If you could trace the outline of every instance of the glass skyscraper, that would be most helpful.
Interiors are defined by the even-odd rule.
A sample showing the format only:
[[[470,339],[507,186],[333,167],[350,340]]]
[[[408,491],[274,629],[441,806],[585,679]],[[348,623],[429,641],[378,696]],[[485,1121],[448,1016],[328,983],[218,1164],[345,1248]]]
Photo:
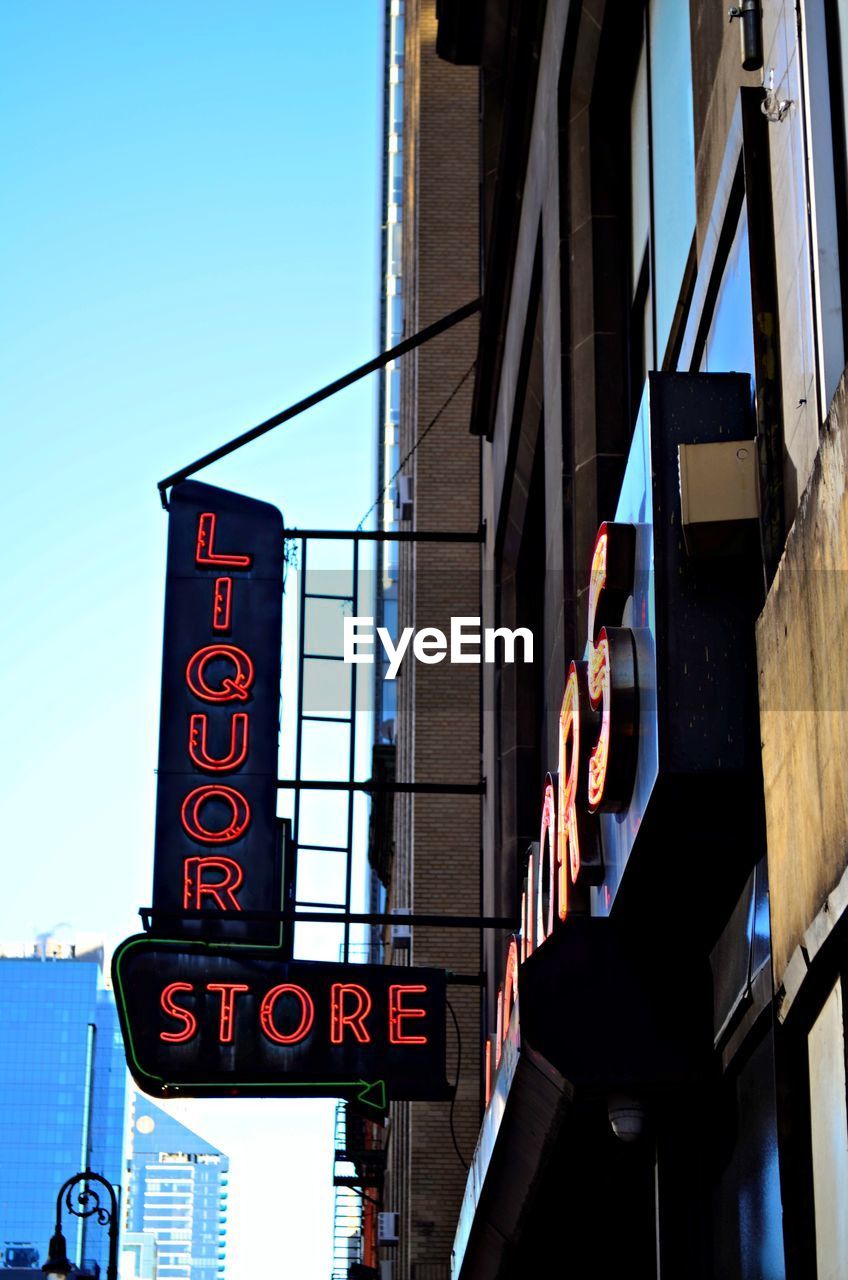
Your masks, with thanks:
[[[60,1186],[87,1166],[110,1180],[121,1196],[127,1072],[113,994],[103,985],[102,950],[81,953],[72,947],[52,948],[44,942],[30,958],[0,956],[0,1261],[30,1260],[44,1262],[55,1219],[55,1201]],[[106,1272],[109,1233],[95,1222],[74,1217],[65,1212],[62,1219],[70,1259],[78,1264],[92,1259]]]
[[[130,1178],[128,1225],[129,1232],[151,1234],[157,1242],[157,1280],[222,1280],[225,1267],[227,1196],[229,1162],[225,1154],[137,1094],[133,1124],[133,1153],[129,1162]]]

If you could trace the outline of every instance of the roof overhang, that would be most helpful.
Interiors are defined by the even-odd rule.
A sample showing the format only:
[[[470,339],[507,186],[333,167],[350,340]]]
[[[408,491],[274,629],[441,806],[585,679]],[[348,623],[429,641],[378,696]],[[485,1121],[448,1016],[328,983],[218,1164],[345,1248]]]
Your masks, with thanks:
[[[608,918],[573,917],[519,967],[518,994],[466,1184],[452,1255],[452,1280],[496,1280],[517,1244],[571,1109],[588,1100],[618,1092],[646,1097],[693,1080],[708,1065],[711,1042],[710,1027],[709,970],[707,964],[681,963],[681,957],[659,940],[634,939]]]

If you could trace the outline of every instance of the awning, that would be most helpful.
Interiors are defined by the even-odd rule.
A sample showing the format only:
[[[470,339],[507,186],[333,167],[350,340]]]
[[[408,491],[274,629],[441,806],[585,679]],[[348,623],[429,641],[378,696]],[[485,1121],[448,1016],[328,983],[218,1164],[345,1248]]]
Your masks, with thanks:
[[[573,917],[520,967],[518,997],[469,1173],[454,1243],[451,1270],[455,1280],[495,1280],[516,1248],[572,1109],[615,1092],[647,1097],[690,1081],[708,1065],[711,1043],[709,967],[682,959],[672,946],[638,936],[638,946],[609,919]]]

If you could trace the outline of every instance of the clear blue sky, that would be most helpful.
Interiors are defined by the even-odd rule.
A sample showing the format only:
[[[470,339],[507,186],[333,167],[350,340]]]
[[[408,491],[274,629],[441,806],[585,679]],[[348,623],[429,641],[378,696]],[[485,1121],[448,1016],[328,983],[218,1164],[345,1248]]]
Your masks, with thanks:
[[[381,4],[253,0],[40,0],[0,5],[0,416],[3,438],[2,536],[6,608],[1,634],[5,689],[0,761],[5,877],[0,903],[0,941],[24,940],[60,921],[115,939],[137,928],[136,908],[149,902],[166,520],[155,490],[157,479],[359,363],[376,351],[380,148]],[[329,1245],[330,1105],[198,1104],[196,1127],[234,1156],[231,1280],[258,1274],[269,1251],[284,1257],[301,1280],[327,1279]],[[375,387],[368,381],[205,473],[203,478],[277,503],[293,525],[354,525],[371,502]]]

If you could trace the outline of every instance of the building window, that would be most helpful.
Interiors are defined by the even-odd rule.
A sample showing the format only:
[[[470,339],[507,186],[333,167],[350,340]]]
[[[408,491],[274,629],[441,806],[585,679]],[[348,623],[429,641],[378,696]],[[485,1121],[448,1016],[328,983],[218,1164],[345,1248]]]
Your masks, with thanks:
[[[743,204],[718,289],[700,364],[700,372],[746,372],[754,376],[755,366],[747,213]]]
[[[638,405],[646,373],[661,366],[670,338],[695,230],[695,175],[689,7],[676,0],[650,0],[645,12],[644,33],[632,91],[630,115],[631,330],[630,351],[631,375],[631,406]]]
[[[842,0],[809,0],[806,15],[807,94],[809,118],[808,137],[813,173],[813,199],[817,270],[816,287],[820,336],[820,377],[823,381],[822,415],[826,413],[843,371],[848,345],[848,17]]]
[[[695,174],[689,6],[676,0],[651,0],[648,10],[652,181],[653,232],[657,350],[661,361],[668,341],[695,229]]]
[[[404,313],[403,298],[398,295],[393,295],[390,300],[390,333],[392,345],[395,345],[401,341],[403,335]]]
[[[650,263],[650,162],[647,57],[647,49],[643,43],[637,70],[631,105],[630,142],[631,306],[631,409],[637,409],[647,372],[655,367],[653,332],[653,311]]]
[[[828,30],[830,93],[831,91],[834,137],[837,163],[842,172],[843,180],[848,161],[848,16],[839,0],[826,0],[826,19]]]
[[[390,222],[389,227],[389,262],[388,267],[389,273],[395,276],[399,275],[401,270],[402,229],[402,222]]]
[[[846,1111],[846,1067],[842,985],[837,982],[810,1032],[808,1040],[813,1180],[815,1205],[817,1276],[822,1280],[842,1275],[848,1252],[848,1214],[844,1211],[848,1200],[848,1115]]]
[[[402,81],[392,84],[390,92],[391,102],[391,108],[390,127],[394,133],[401,133],[403,125],[403,95],[404,89]]]

